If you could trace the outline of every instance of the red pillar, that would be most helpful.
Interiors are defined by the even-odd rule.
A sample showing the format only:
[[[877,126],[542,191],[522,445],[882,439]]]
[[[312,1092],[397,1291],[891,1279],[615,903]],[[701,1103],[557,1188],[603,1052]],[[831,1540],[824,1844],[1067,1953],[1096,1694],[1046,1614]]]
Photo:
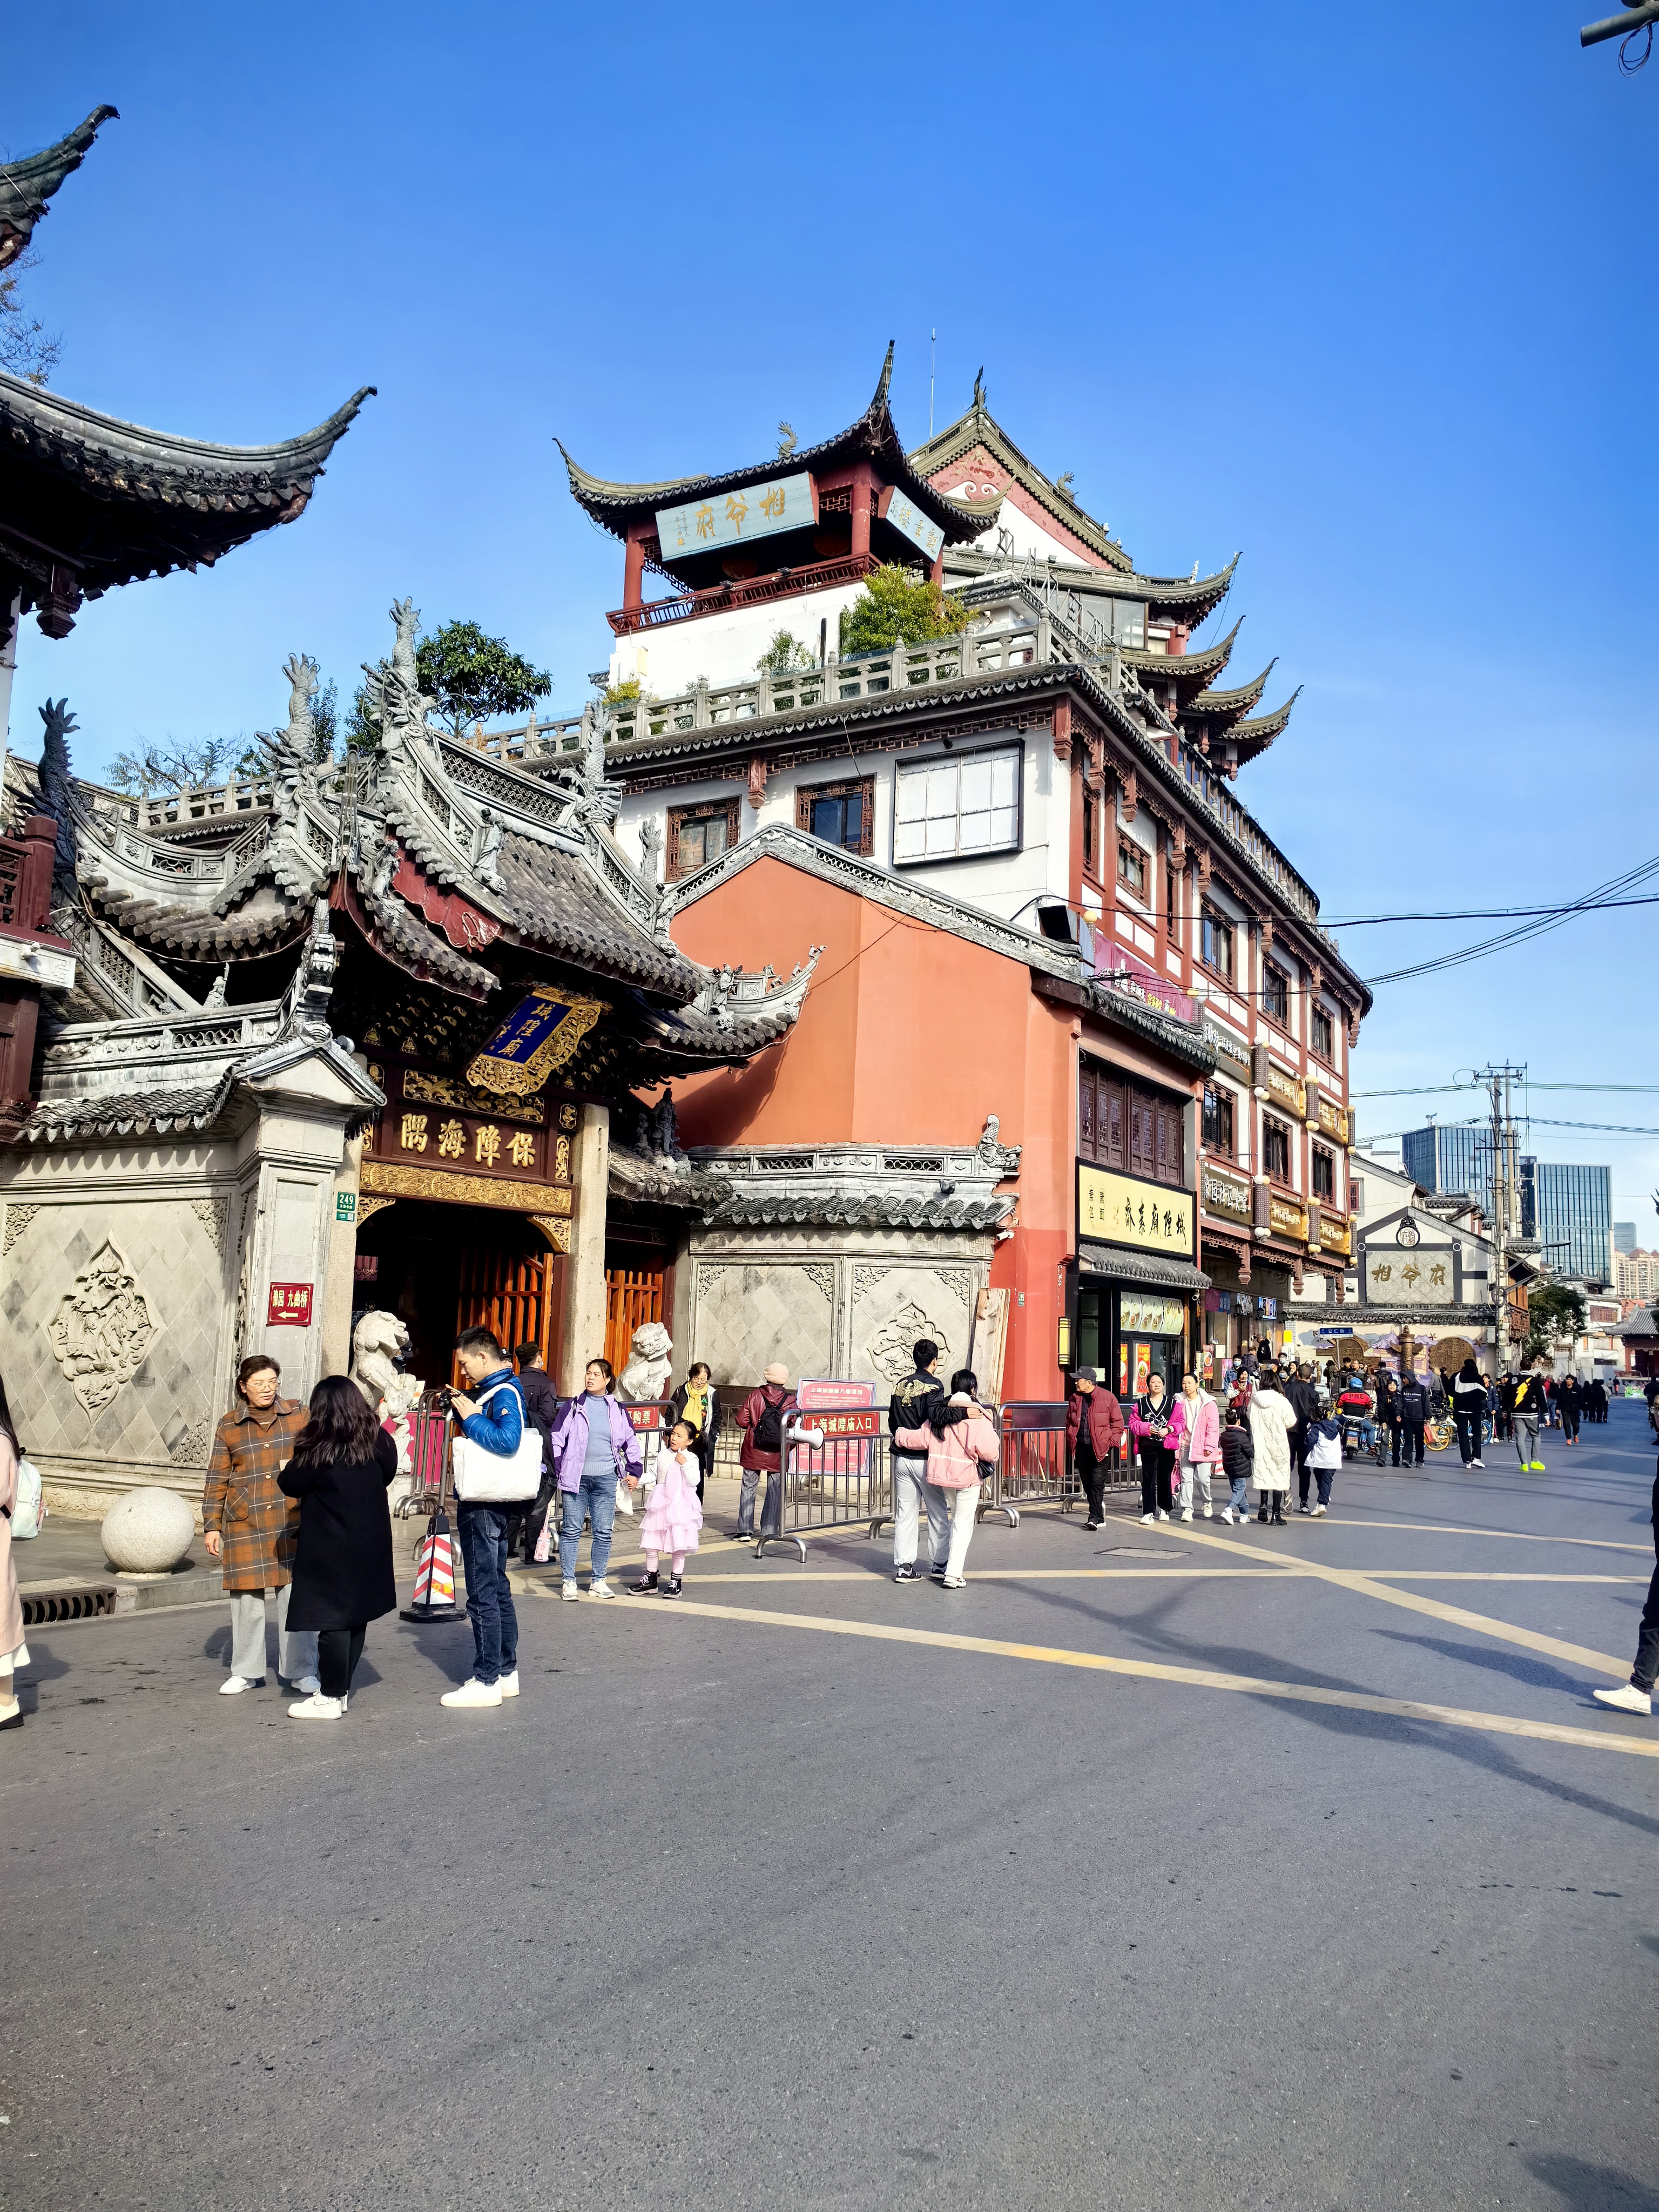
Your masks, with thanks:
[[[624,610],[635,610],[643,604],[644,544],[645,530],[636,524],[630,527],[625,548]]]
[[[930,572],[930,581],[937,586],[943,586],[945,571],[944,547],[942,544],[940,549],[933,562]]]
[[[874,490],[871,471],[867,465],[860,464],[855,468],[851,490],[851,554],[855,558],[867,556],[870,550],[871,511]]]

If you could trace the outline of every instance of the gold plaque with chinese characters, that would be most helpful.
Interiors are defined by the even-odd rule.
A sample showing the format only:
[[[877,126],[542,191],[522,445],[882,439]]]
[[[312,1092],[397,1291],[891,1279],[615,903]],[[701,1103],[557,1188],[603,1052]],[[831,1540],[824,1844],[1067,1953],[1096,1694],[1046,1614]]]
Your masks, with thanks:
[[[1194,1249],[1195,1207],[1193,1194],[1079,1162],[1077,1171],[1077,1223],[1079,1237],[1158,1253],[1190,1261]]]

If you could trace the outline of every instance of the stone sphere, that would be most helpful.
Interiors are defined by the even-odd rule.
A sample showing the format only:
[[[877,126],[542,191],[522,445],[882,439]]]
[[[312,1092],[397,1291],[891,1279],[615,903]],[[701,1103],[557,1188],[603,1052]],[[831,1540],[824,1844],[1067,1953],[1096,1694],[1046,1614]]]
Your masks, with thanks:
[[[171,1572],[187,1557],[195,1533],[194,1516],[189,1504],[177,1492],[160,1487],[148,1487],[131,1492],[118,1500],[103,1520],[100,1534],[106,1556],[117,1571],[156,1574]]]

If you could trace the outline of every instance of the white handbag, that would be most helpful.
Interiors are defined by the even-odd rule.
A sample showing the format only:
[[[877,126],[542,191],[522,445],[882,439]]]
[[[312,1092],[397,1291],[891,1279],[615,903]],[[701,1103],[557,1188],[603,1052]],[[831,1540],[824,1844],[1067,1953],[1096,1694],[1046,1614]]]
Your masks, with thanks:
[[[452,1463],[456,1496],[465,1503],[518,1503],[533,1499],[540,1488],[543,1464],[543,1440],[526,1415],[520,1445],[513,1454],[493,1453],[462,1436],[456,1436],[452,1446]],[[480,1410],[500,1391],[514,1388],[503,1382],[478,1401]]]
[[[16,1494],[10,1513],[12,1537],[19,1541],[36,1538],[48,1513],[43,1501],[41,1477],[37,1468],[25,1456],[18,1461]]]

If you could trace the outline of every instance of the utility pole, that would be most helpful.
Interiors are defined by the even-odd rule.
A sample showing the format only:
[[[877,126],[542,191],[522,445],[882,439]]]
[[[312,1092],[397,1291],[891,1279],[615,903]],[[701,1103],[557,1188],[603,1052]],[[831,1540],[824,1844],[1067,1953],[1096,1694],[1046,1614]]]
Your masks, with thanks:
[[[1654,23],[1659,20],[1659,0],[1643,0],[1643,4],[1629,5],[1619,15],[1584,26],[1580,32],[1581,48],[1617,39],[1621,41],[1617,62],[1622,74],[1632,76],[1646,64],[1652,49]],[[1646,35],[1638,50],[1636,44],[1637,33],[1645,30]]]
[[[1496,1359],[1500,1367],[1504,1364],[1508,1338],[1507,1250],[1510,1241],[1518,1231],[1518,1158],[1512,1111],[1511,1084],[1525,1079],[1526,1066],[1490,1065],[1477,1079],[1488,1087],[1491,1106],[1491,1170],[1489,1195],[1492,1227],[1492,1282]]]

